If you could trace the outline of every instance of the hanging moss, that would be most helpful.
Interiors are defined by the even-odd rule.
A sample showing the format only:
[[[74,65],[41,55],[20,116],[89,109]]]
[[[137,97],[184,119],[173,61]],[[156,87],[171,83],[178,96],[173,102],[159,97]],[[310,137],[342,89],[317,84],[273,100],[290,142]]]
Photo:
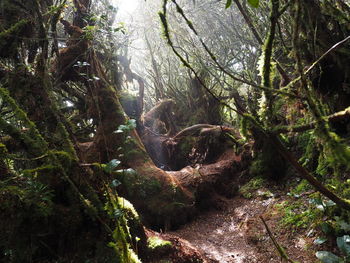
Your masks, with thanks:
[[[129,215],[128,217],[131,218],[138,220],[140,219],[138,214],[136,210],[132,204],[127,200],[125,198],[119,197],[118,198],[118,202],[121,208],[125,210]]]
[[[57,125],[57,133],[61,135],[63,144],[63,149],[62,153],[69,154],[69,156],[71,159],[78,160],[78,158],[73,144],[69,137],[69,135],[66,129],[62,123],[60,121]]]
[[[271,74],[274,72],[273,67],[272,59],[273,51],[273,44],[275,39],[275,35],[277,26],[279,9],[279,0],[273,0],[269,2],[271,2],[270,22],[271,22],[270,29],[268,33],[267,37],[263,46],[263,52],[262,57],[263,61],[262,72],[262,85],[268,88],[272,88],[274,74]],[[267,116],[267,125],[271,124],[272,119],[273,115],[273,96],[271,92],[265,89],[266,105],[267,107],[263,114]]]
[[[113,218],[117,219],[115,228],[112,235],[113,240],[108,244],[115,252],[117,258],[115,262],[126,263],[141,263],[131,246],[131,238],[130,229],[128,225],[128,218],[131,220],[138,220],[138,215],[131,204],[126,200],[122,198],[118,198],[115,194],[109,193],[108,196],[108,200],[106,204],[106,209],[109,215]]]
[[[302,155],[299,160],[302,165],[312,170],[315,170],[318,164],[318,163],[317,159],[320,154],[319,146],[315,136],[314,137],[313,131],[308,131],[310,132],[305,132],[300,134],[296,139],[297,141],[296,143],[299,150],[302,154]]]
[[[248,119],[243,117],[242,119],[241,117],[240,126],[240,132],[244,138],[245,137],[247,140],[249,137],[249,133],[248,135],[249,127],[249,123]]]
[[[36,156],[42,154],[46,148],[42,148],[40,144],[27,134],[23,132],[13,125],[12,125],[0,117],[0,129],[5,133],[11,136],[11,137],[19,142],[23,143],[23,144],[27,149],[29,153]]]
[[[46,152],[48,145],[41,135],[37,129],[35,124],[29,120],[25,111],[20,108],[17,104],[15,100],[11,97],[6,89],[0,87],[0,95],[6,103],[7,101],[14,111],[16,115],[29,129],[28,134],[24,134],[15,127],[2,119],[0,119],[0,126],[5,129],[5,127],[7,131],[11,136],[11,134],[22,140],[26,144],[28,148],[32,148],[35,151],[37,151],[37,154],[40,155]]]
[[[125,232],[119,223],[117,223],[117,227],[116,228],[113,232],[113,240],[115,241],[108,243],[109,247],[113,248],[115,252],[117,259],[116,257],[116,262],[125,263],[141,263],[137,256],[130,246],[130,245],[127,240],[129,234]],[[124,221],[123,224],[127,224]]]

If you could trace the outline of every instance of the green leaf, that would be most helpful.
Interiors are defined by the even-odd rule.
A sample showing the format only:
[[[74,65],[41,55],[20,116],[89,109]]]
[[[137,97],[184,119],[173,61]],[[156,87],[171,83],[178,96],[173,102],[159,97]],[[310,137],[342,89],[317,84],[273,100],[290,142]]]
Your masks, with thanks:
[[[89,26],[86,26],[82,29],[88,31],[93,31],[95,28],[95,26],[91,25],[87,25]]]
[[[350,232],[350,224],[349,224],[343,220],[341,220],[337,221],[337,222],[341,230],[343,230],[347,232]]]
[[[322,261],[324,263],[339,263],[341,262],[341,258],[330,252],[326,251],[320,251],[316,252],[316,257]]]
[[[118,165],[122,162],[116,159],[112,159],[108,164],[107,163],[105,167],[103,167],[103,168],[105,172],[109,173],[113,172],[114,169],[118,167]]]
[[[249,5],[250,5],[255,8],[258,8],[259,6],[259,0],[248,0]]]
[[[337,240],[337,244],[340,250],[347,256],[349,256],[350,254],[350,237],[349,235],[345,235],[341,237],[338,237]]]
[[[309,202],[311,204],[315,205],[317,209],[321,210],[322,211],[326,210],[325,209],[325,207],[322,200],[319,198],[312,198],[314,199],[310,199]]]
[[[116,187],[122,184],[121,183],[119,180],[115,179],[114,179],[111,184],[112,184],[113,187]]]
[[[326,235],[331,234],[335,231],[334,230],[332,226],[327,222],[323,222],[321,225],[321,229]]]
[[[126,176],[136,175],[137,173],[136,171],[131,168],[127,168],[129,169],[123,169],[115,171],[115,174],[120,175],[128,175]]]
[[[320,245],[326,242],[327,240],[327,238],[322,237],[318,237],[320,238],[315,239],[313,243],[317,245]]]
[[[115,133],[119,133],[128,132],[136,128],[137,124],[136,125],[136,120],[132,119],[129,119],[125,125],[119,125],[118,129],[115,131],[113,132]]]
[[[324,200],[323,202],[323,206],[325,207],[329,207],[337,205],[336,204],[334,201],[330,200]]]
[[[226,8],[226,9],[230,7],[232,3],[232,0],[227,0],[225,8]]]
[[[117,128],[124,131],[127,131],[128,130],[128,126],[126,125],[121,125]]]
[[[127,126],[130,126],[128,127],[132,129],[136,128],[136,120],[134,119],[130,119],[129,121],[128,119]]]

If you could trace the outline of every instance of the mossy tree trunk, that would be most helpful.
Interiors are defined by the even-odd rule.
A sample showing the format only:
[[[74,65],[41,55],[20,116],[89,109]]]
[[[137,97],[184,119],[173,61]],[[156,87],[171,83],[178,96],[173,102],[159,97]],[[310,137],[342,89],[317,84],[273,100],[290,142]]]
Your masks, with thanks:
[[[95,163],[107,163],[115,158],[121,160],[123,167],[133,169],[135,173],[123,173],[117,177],[121,182],[120,191],[130,200],[146,219],[148,224],[160,227],[171,227],[187,221],[196,211],[197,198],[204,195],[198,193],[202,190],[202,185],[214,185],[222,175],[232,170],[233,164],[240,161],[238,156],[234,156],[224,166],[214,171],[204,168],[200,174],[196,169],[189,167],[177,172],[167,172],[157,167],[148,154],[136,130],[132,129],[127,134],[115,132],[120,125],[125,125],[128,120],[120,103],[118,91],[109,81],[97,56],[83,30],[75,25],[71,25],[68,21],[62,20],[61,21],[70,37],[67,43],[67,48],[61,50],[55,64],[54,72],[62,82],[71,81],[80,81],[87,89],[88,113],[96,125],[96,131],[92,141],[86,149],[78,154],[83,165]],[[77,70],[74,66],[79,61],[85,63],[86,67]],[[81,75],[82,69],[85,74]]]

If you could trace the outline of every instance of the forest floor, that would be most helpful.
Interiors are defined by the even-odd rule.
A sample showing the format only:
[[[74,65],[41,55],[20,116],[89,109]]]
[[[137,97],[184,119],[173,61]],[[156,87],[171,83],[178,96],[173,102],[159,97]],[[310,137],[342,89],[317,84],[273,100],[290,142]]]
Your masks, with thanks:
[[[195,220],[176,231],[169,233],[188,241],[208,258],[209,262],[232,263],[252,263],[256,262],[263,263],[283,262],[276,250],[259,216],[262,216],[279,244],[284,247],[291,260],[302,263],[313,263],[318,262],[315,256],[315,249],[317,249],[313,243],[316,233],[312,230],[306,228],[293,231],[281,225],[281,220],[284,215],[284,212],[275,207],[286,200],[285,193],[273,194],[265,189],[258,189],[253,192],[250,198],[245,198],[240,195],[230,199],[223,199],[223,208],[219,210],[213,210],[204,212]]]

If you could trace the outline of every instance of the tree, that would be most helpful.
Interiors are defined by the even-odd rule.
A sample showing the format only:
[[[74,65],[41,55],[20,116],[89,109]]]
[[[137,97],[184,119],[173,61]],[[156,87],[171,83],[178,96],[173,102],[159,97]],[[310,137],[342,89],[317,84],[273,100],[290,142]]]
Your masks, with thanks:
[[[246,109],[242,109],[236,102],[236,110],[231,107],[247,121],[251,126],[251,132],[255,140],[255,146],[258,150],[268,150],[273,153],[277,150],[296,170],[301,177],[305,179],[320,192],[343,208],[349,210],[349,201],[344,198],[338,196],[310,174],[297,160],[288,150],[283,144],[280,136],[274,133],[268,126],[277,124],[272,106],[276,99],[274,93],[277,89],[273,87],[272,74],[272,60],[274,43],[278,19],[287,9],[289,3],[280,9],[278,0],[272,0],[270,4],[270,25],[264,45],[262,54],[263,64],[261,74],[262,82],[262,86],[252,85],[263,90],[264,90],[265,104],[265,108],[262,116],[253,116],[247,113]],[[310,91],[311,86],[305,77],[300,54],[300,44],[298,38],[301,14],[304,6],[298,1],[294,7],[295,14],[293,32],[293,45],[298,72],[301,76],[287,86],[292,88],[296,81],[301,80],[302,91],[305,95],[305,99],[314,118],[318,119],[318,125],[320,132],[320,137],[328,147],[338,162],[347,165],[350,154],[350,148],[346,145],[342,143],[337,135],[329,131],[328,124],[323,121],[320,107],[314,102],[315,98]],[[163,1],[163,8],[159,15],[163,26],[165,38],[175,54],[180,60],[196,77],[196,78],[216,100],[219,100],[215,94],[207,88],[197,72],[180,52],[176,48],[172,39],[167,18],[167,0]],[[216,65],[224,72],[235,80],[239,80],[239,78],[230,73],[222,66],[216,57],[194,27],[192,23],[176,0],[172,0],[177,12],[186,23],[191,32],[198,37],[203,48],[208,54]],[[280,74],[284,79],[284,70],[279,69]],[[268,163],[273,160],[269,157],[267,160]],[[294,97],[293,93],[287,95]],[[320,8],[318,5],[313,8]],[[267,147],[273,144],[273,147]],[[266,151],[262,154],[268,154]],[[225,106],[230,106],[224,103]]]
[[[135,252],[139,247],[141,256],[146,254],[146,236],[138,217],[129,204],[116,193],[127,198],[134,204],[146,224],[158,228],[171,228],[185,222],[196,213],[199,206],[212,201],[216,191],[229,195],[234,194],[234,177],[246,171],[251,156],[249,143],[244,146],[236,128],[223,125],[224,121],[233,124],[241,123],[242,135],[255,141],[253,147],[265,167],[271,168],[271,161],[280,156],[286,160],[319,191],[343,208],[349,209],[347,196],[338,195],[328,189],[300,164],[288,148],[281,132],[316,128],[311,140],[320,140],[319,153],[329,153],[328,166],[335,171],[342,165],[347,166],[349,162],[349,146],[339,137],[345,126],[336,120],[349,118],[347,99],[338,104],[328,100],[330,94],[348,96],[343,87],[349,85],[349,68],[338,65],[346,65],[348,25],[349,8],[347,2],[326,0],[321,4],[317,1],[260,1],[261,9],[252,9],[243,1],[234,1],[236,9],[223,11],[223,5],[206,2],[183,3],[172,0],[169,6],[165,0],[160,17],[168,47],[161,41],[148,41],[147,48],[150,54],[149,70],[137,72],[132,68],[128,49],[119,50],[122,45],[112,32],[124,32],[123,27],[114,26],[115,10],[105,1],[74,0],[71,7],[68,1],[35,0],[31,3],[23,0],[4,0],[1,11],[0,40],[0,165],[2,221],[12,229],[2,229],[7,240],[0,240],[4,260],[21,262],[40,259],[70,261],[77,259],[116,260],[122,262],[138,262]],[[124,80],[130,83],[136,80],[139,93],[135,98],[121,89]],[[154,92],[143,94],[146,83],[154,83]],[[95,242],[95,236],[104,244],[110,243],[111,250]],[[194,10],[193,24],[187,15],[187,10]],[[148,111],[141,117],[145,97]],[[297,110],[296,117],[289,117],[288,110]],[[304,37],[314,34],[318,35],[317,41]],[[299,106],[292,109],[286,104],[291,101]],[[150,107],[151,101],[160,101],[154,108]],[[299,127],[296,118],[303,118],[303,122]],[[128,119],[125,112],[133,116],[135,120]],[[260,60],[260,77],[256,70]],[[41,251],[49,247],[48,255]],[[331,81],[335,89],[329,91]],[[158,49],[167,50],[160,55]],[[92,16],[91,8],[98,13]],[[179,111],[176,118],[172,111]],[[15,236],[23,236],[20,242]],[[239,20],[232,19],[241,15]]]
[[[93,48],[94,34],[99,31],[98,19],[90,15],[91,0],[75,1],[73,20],[67,15],[61,19],[61,14],[68,8],[65,0],[54,5],[49,1],[35,1],[33,5],[25,1],[5,1],[2,14],[6,23],[0,37],[1,50],[7,49],[7,53],[1,53],[1,119],[1,169],[3,212],[1,220],[13,228],[3,230],[5,240],[1,241],[4,260],[16,261],[41,260],[68,260],[80,259],[115,260],[122,262],[138,262],[134,251],[137,244],[137,236],[142,239],[139,243],[140,249],[145,247],[145,235],[136,216],[114,190],[121,183],[121,192],[130,198],[149,224],[160,227],[170,227],[184,222],[196,211],[195,202],[206,191],[203,186],[213,184],[220,174],[231,169],[231,165],[236,159],[219,168],[204,166],[203,171],[190,167],[177,172],[166,172],[156,167],[148,155],[135,129],[134,123],[127,118],[119,101],[118,89],[108,78],[109,74],[100,62],[99,56],[107,56],[106,52],[99,54]],[[62,35],[61,28],[68,36],[65,44],[57,37]],[[97,237],[102,243],[109,244],[111,249],[96,243],[92,236]],[[19,208],[24,215],[10,222]],[[127,227],[127,221],[135,222],[131,235]],[[200,173],[203,178],[193,180],[192,176]],[[75,245],[76,235],[80,235],[79,246]],[[23,236],[20,242],[15,236]],[[27,234],[24,229],[32,229]],[[44,247],[50,249],[46,254]],[[33,246],[27,247],[29,241]],[[124,169],[116,170],[119,166]]]

